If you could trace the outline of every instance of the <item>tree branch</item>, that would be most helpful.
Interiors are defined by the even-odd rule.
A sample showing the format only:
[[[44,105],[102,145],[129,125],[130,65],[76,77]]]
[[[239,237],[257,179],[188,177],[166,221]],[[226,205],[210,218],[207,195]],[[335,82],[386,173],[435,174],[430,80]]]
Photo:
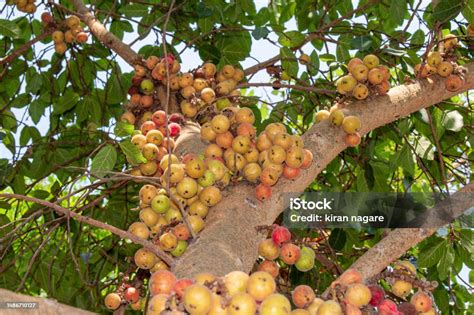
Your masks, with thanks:
[[[81,19],[89,28],[92,34],[107,47],[117,53],[125,61],[132,66],[138,63],[142,63],[142,58],[133,50],[129,46],[124,43],[112,33],[107,30],[104,26],[89,10],[84,4],[82,0],[71,0],[71,2],[76,9],[78,14]]]
[[[303,137],[305,144],[313,153],[314,162],[300,177],[293,181],[282,179],[273,187],[273,196],[262,204],[255,199],[255,187],[249,184],[240,183],[223,192],[225,201],[212,208],[206,221],[206,228],[202,231],[198,240],[191,245],[175,265],[174,270],[179,277],[189,277],[197,273],[207,271],[222,275],[233,270],[250,271],[258,255],[257,251],[258,243],[266,236],[257,234],[255,227],[259,225],[270,225],[287,206],[285,197],[294,197],[306,189],[314,179],[346,146],[344,140],[345,134],[342,128],[332,126],[327,120],[314,125]],[[359,116],[362,122],[361,135],[365,134],[372,130],[427,107],[431,106],[474,87],[474,62],[466,65],[469,71],[464,85],[456,92],[446,91],[444,80],[438,77],[431,78],[392,88],[386,96],[374,96],[364,101],[358,101],[348,105],[344,110],[347,114]],[[182,131],[188,151],[192,150],[191,143],[197,148],[204,146],[200,140],[198,131],[191,129],[190,133],[196,136],[188,135]],[[177,151],[181,150],[177,142]]]
[[[360,271],[364,278],[369,278],[381,272],[388,265],[399,258],[411,248],[436,232],[438,228],[450,223],[450,219],[458,217],[467,209],[473,205],[472,192],[474,192],[474,183],[470,183],[454,194],[451,197],[447,202],[441,202],[431,209],[430,209],[425,222],[421,228],[400,228],[393,230],[384,238],[357,260],[351,267]],[[447,208],[453,212],[445,216],[438,215],[446,212]]]
[[[312,86],[293,85],[289,84],[282,84],[282,83],[277,86],[280,88],[286,88],[303,91],[318,93],[323,94],[330,94],[328,95],[337,94],[336,90],[323,89]],[[242,83],[236,86],[237,89],[251,87],[273,87],[275,83],[267,82],[263,82],[259,83]]]
[[[159,247],[148,241],[140,238],[129,232],[125,231],[113,226],[103,222],[87,217],[81,215],[75,212],[72,212],[56,204],[40,199],[22,195],[16,194],[0,194],[0,198],[22,200],[31,202],[39,204],[52,209],[67,216],[69,216],[75,219],[80,222],[106,230],[122,238],[128,238],[133,242],[142,246],[148,249],[154,253],[167,264],[170,265],[173,263],[173,258],[171,257]]]

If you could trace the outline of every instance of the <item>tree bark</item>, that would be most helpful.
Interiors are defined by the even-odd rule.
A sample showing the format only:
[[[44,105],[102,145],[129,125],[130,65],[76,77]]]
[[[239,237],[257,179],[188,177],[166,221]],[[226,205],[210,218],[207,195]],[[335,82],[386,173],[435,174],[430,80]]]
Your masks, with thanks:
[[[60,303],[55,300],[30,296],[19,294],[0,288],[0,314],[5,315],[16,315],[20,314],[37,315],[62,315],[66,314],[71,315],[88,315],[97,314],[91,312],[76,308],[66,305]],[[34,309],[6,309],[6,302],[33,302],[38,303],[38,307]]]
[[[200,233],[199,238],[192,243],[182,257],[172,266],[178,277],[190,277],[201,272],[211,272],[220,276],[234,270],[250,271],[258,255],[257,250],[259,242],[265,237],[256,231],[256,227],[260,225],[270,225],[288,205],[284,196],[295,196],[303,192],[314,179],[346,146],[343,139],[345,134],[342,128],[331,126],[327,120],[313,126],[304,136],[305,146],[311,150],[314,156],[313,165],[297,179],[293,181],[282,179],[273,187],[273,193],[271,198],[263,203],[258,202],[255,197],[254,187],[244,182],[231,187],[224,192],[223,200],[216,206],[211,209],[207,219],[205,229]],[[445,80],[438,77],[420,80],[414,83],[392,88],[386,96],[375,96],[363,101],[354,102],[345,108],[346,114],[359,116],[362,122],[361,135],[415,112],[435,104],[474,87],[474,63],[466,65],[469,71],[464,85],[456,92],[447,91],[444,84]],[[199,139],[192,140],[191,136],[187,139],[187,143],[200,143]]]

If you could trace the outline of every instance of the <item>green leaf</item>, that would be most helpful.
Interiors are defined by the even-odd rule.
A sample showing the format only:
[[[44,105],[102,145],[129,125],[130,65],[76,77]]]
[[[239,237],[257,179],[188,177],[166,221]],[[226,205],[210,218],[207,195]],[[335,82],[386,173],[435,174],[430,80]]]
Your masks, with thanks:
[[[36,73],[32,76],[27,78],[29,78],[27,81],[26,90],[24,90],[28,93],[36,94],[41,88],[43,82],[43,78],[41,74]]]
[[[20,139],[20,146],[26,146],[31,137],[30,136],[30,128],[28,127],[24,127],[21,132]]]
[[[289,31],[280,35],[278,41],[282,46],[290,48],[294,48],[298,47],[304,42],[305,36],[301,33],[298,31]]]
[[[349,42],[349,37],[343,35],[343,36],[340,37],[340,40],[336,48],[336,55],[337,59],[340,63],[344,63],[345,61],[350,59],[349,49],[349,45],[347,45],[348,40]]]
[[[211,31],[213,29],[214,25],[214,21],[210,18],[204,18],[198,20],[198,25],[201,32],[202,33],[207,33]]]
[[[89,110],[88,109],[85,100],[81,100],[76,107],[75,114],[76,112],[77,122],[79,123],[87,119]]]
[[[337,228],[333,230],[332,231],[328,241],[332,248],[336,250],[342,250],[344,247],[346,243],[347,237],[347,233],[342,229]]]
[[[444,280],[447,278],[452,265],[454,262],[454,251],[450,244],[446,242],[441,255],[439,261],[437,265],[437,269],[439,277],[440,280]]]
[[[77,105],[79,99],[79,95],[74,92],[70,89],[68,89],[53,105],[54,111],[53,109],[53,113],[58,114],[62,114],[67,111],[71,109],[76,105]]]
[[[39,190],[34,190],[32,193],[33,196],[40,199],[44,199],[43,200],[49,197],[50,196],[50,192],[45,190],[37,189]]]
[[[117,153],[115,149],[112,145],[106,145],[100,150],[92,160],[91,167],[91,173],[101,177],[105,176],[107,172],[112,170],[115,165],[117,158]]]
[[[120,103],[124,100],[126,92],[124,82],[121,81],[121,74],[119,69],[115,69],[107,82],[106,87],[106,102],[109,104],[116,104]]]
[[[324,62],[326,62],[335,61],[336,59],[334,55],[332,54],[321,54],[320,56],[319,54],[319,59]]]
[[[142,38],[144,38],[149,34],[151,30],[149,27],[149,26],[153,24],[155,19],[153,15],[149,14],[151,15],[145,15],[140,21],[140,23],[137,28],[138,31],[138,35],[142,36]]]
[[[252,32],[252,36],[257,40],[267,37],[268,33],[269,35],[269,30],[265,27],[256,27]]]
[[[242,0],[238,1],[239,4],[240,5],[244,12],[250,15],[254,15],[256,12],[255,4],[253,0]]]
[[[394,24],[399,25],[403,23],[405,15],[407,12],[407,4],[406,0],[391,0],[390,2],[390,6],[388,10],[390,13],[388,16],[389,20],[391,20]]]
[[[414,162],[412,153],[408,145],[404,145],[399,155],[399,162],[405,172],[412,176],[414,175],[415,171],[415,164]]]
[[[358,174],[356,182],[356,188],[358,192],[368,192],[369,190],[369,189],[365,176],[365,172],[364,170],[360,170],[362,171]]]
[[[133,32],[133,26],[127,21],[113,20],[110,26],[110,31],[120,39],[123,39],[124,33],[127,32]]]
[[[218,64],[221,58],[221,54],[219,50],[214,46],[213,45],[205,44],[206,45],[199,46],[199,55],[200,57],[204,62],[209,61],[213,62],[214,64]]]
[[[148,15],[148,7],[147,5],[137,4],[128,4],[124,6],[118,11],[128,17],[140,17]]]
[[[221,35],[218,39],[215,46],[220,52],[222,56],[220,63],[236,64],[240,61],[244,60],[250,53],[252,43],[250,34],[247,32],[242,32],[230,35],[228,34]]]
[[[466,19],[469,23],[469,24],[474,25],[474,0],[467,0],[464,8],[462,12],[462,14]]]
[[[318,54],[313,50],[310,56],[311,62],[308,66],[308,71],[311,75],[315,75],[318,73],[319,67],[320,66]]]
[[[0,214],[0,226],[4,226],[11,223],[10,219],[5,215],[4,214]],[[4,237],[4,235],[8,234],[12,230],[14,226],[13,225],[9,225],[8,227],[0,229],[0,237]],[[12,207],[11,206],[8,202],[4,201],[0,201],[0,209],[9,209]],[[1,279],[0,282],[1,284]]]
[[[283,47],[280,50],[280,54],[283,70],[287,71],[289,75],[293,77],[297,77],[298,73],[298,62],[294,53],[289,48]]]
[[[44,112],[45,108],[45,107],[44,103],[40,100],[34,100],[28,107],[28,111],[33,122],[36,124],[39,122]]]
[[[255,15],[254,19],[254,23],[256,27],[260,27],[264,25],[269,20],[270,16],[270,15],[269,11],[267,7],[264,7],[259,10],[259,12]]]
[[[24,194],[26,189],[25,183],[24,176],[22,176],[16,175],[13,181],[12,187],[13,191],[17,194]]]
[[[131,124],[127,122],[121,121],[119,121],[116,126],[114,130],[114,134],[119,137],[122,137],[132,135],[134,131],[134,125]]]
[[[101,105],[98,99],[98,98],[92,96],[88,96],[84,98],[84,105],[87,109],[88,111],[91,116],[91,120],[97,123],[99,123],[102,117],[102,114]]]
[[[424,44],[425,40],[425,35],[423,30],[419,29],[411,36],[411,45],[420,45]]]
[[[196,13],[199,18],[204,18],[212,16],[213,12],[208,8],[206,6],[204,2],[200,2],[197,6],[196,9]]]
[[[128,139],[119,143],[119,145],[121,149],[129,160],[134,164],[145,163],[147,162],[146,158],[142,155],[141,151]]]
[[[13,130],[17,128],[17,120],[14,114],[14,113],[7,109],[0,114],[0,126],[8,130]]]
[[[423,268],[425,267],[427,268],[435,265],[440,260],[442,255],[445,253],[446,241],[440,238],[436,238],[427,244],[420,253],[418,260],[418,265]]]
[[[469,252],[472,252],[474,249],[474,233],[472,230],[468,229],[464,229],[459,232],[460,241],[460,245],[464,248]]]
[[[29,104],[31,99],[30,95],[28,94],[23,94],[20,94],[13,99],[10,105],[11,107],[16,108],[22,108]]]
[[[388,186],[387,181],[391,172],[389,165],[387,165],[381,162],[375,161],[371,161],[370,164],[373,170],[374,180],[374,184],[373,191],[380,192],[386,191],[388,190]]]
[[[352,39],[351,44],[350,44],[352,49],[363,50],[367,50],[371,47],[372,43],[372,37],[370,36],[359,36]]]
[[[439,0],[437,4],[433,9],[433,13],[432,15],[434,19],[441,22],[445,22],[450,20],[457,16],[461,11],[463,7],[463,3],[461,1],[457,0]]]
[[[15,38],[19,38],[21,35],[21,29],[17,24],[12,21],[8,20],[0,19],[0,34],[1,34],[7,37]]]

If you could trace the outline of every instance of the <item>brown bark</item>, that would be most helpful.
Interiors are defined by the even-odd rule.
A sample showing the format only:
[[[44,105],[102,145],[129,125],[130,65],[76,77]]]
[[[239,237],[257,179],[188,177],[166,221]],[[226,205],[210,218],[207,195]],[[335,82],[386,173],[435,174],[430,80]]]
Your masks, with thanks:
[[[313,126],[304,136],[305,146],[311,150],[314,156],[314,161],[311,167],[307,170],[295,181],[281,179],[273,189],[273,194],[270,200],[260,204],[255,198],[253,186],[243,183],[234,186],[225,191],[223,201],[211,209],[206,222],[206,227],[201,233],[198,239],[192,244],[181,258],[172,267],[179,277],[189,277],[197,273],[208,271],[218,275],[222,275],[233,270],[250,271],[257,257],[257,249],[259,241],[265,237],[256,233],[255,227],[259,225],[268,225],[273,223],[276,218],[287,206],[283,198],[285,193],[296,195],[302,192],[327,165],[342,151],[346,148],[343,138],[345,134],[341,128],[331,126],[328,122],[323,122]],[[346,108],[347,114],[359,116],[362,122],[361,135],[422,109],[428,107],[474,87],[474,64],[467,64],[469,71],[464,85],[458,92],[450,92],[446,90],[443,79],[436,77],[432,79],[425,79],[415,83],[392,88],[387,96],[375,96],[363,101],[353,103]],[[197,139],[188,138],[188,143],[199,143]]]
[[[29,296],[16,293],[0,288],[0,314],[5,315],[16,315],[20,314],[37,315],[61,315],[65,314],[72,315],[88,315],[97,314],[87,311],[83,310],[66,305],[60,303],[55,300],[36,297]],[[38,303],[38,307],[34,309],[6,309],[6,302],[34,302]]]

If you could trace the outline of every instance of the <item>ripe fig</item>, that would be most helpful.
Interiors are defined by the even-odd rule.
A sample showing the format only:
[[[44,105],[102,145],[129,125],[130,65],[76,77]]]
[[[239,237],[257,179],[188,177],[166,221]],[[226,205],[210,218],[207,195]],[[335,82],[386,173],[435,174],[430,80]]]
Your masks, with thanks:
[[[264,261],[260,263],[258,267],[258,271],[262,271],[267,272],[272,275],[273,278],[276,278],[278,276],[279,272],[279,266],[273,261],[268,260],[264,260]]]
[[[177,281],[176,276],[171,272],[167,270],[161,270],[154,272],[151,276],[149,280],[149,291],[152,296],[160,294],[170,294]]]
[[[121,298],[117,293],[109,293],[105,298],[104,303],[107,308],[111,310],[115,310],[119,308],[121,304],[122,299]]]
[[[306,285],[297,285],[292,292],[292,300],[296,307],[301,308],[305,308],[309,306],[314,300],[316,296],[314,291],[310,286]]]
[[[282,245],[280,252],[280,258],[284,263],[288,265],[292,265],[296,263],[299,259],[301,255],[300,250],[300,249],[297,245],[290,243],[286,243]]]
[[[369,285],[368,288],[370,289],[371,293],[371,299],[369,303],[371,305],[377,307],[384,299],[385,293],[382,287],[378,285],[374,284],[375,285]]]
[[[354,283],[356,284],[351,284],[347,289],[345,293],[345,301],[348,303],[358,307],[361,307],[368,304],[371,300],[372,296],[371,295],[371,291],[368,287],[363,284],[359,283]]]
[[[232,296],[238,293],[242,293],[246,291],[246,288],[249,280],[249,276],[248,274],[241,271],[233,271],[229,273],[224,277],[224,284],[226,291],[229,295],[230,296]]]
[[[273,229],[272,236],[271,236],[273,241],[277,246],[281,246],[281,245],[290,241],[291,239],[291,234],[289,230],[285,227],[281,226],[278,226]]]
[[[206,287],[202,285],[198,284],[194,284],[187,287],[184,292],[183,300],[185,308],[187,312],[192,315],[197,315],[206,314],[211,308],[212,302],[212,298],[211,291]]]
[[[257,301],[262,301],[276,290],[276,285],[275,281],[272,276],[268,272],[257,271],[250,275],[247,285],[247,292]]]
[[[278,293],[274,293],[264,299],[261,304],[259,308],[259,315],[288,315],[291,311],[291,306],[290,301],[283,295]]]
[[[414,306],[415,306],[416,311],[421,312],[426,312],[430,310],[432,306],[432,300],[430,296],[424,292],[420,290],[414,294],[411,298],[410,303]]]
[[[130,287],[125,290],[124,295],[125,300],[129,303],[135,303],[139,301],[139,291],[134,287]]]

